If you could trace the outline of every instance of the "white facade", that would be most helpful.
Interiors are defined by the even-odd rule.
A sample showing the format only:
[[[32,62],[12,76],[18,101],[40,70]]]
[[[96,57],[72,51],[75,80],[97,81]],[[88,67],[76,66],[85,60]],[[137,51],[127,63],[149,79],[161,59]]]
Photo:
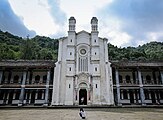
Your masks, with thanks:
[[[59,41],[59,46],[58,61],[56,64],[54,75],[53,90],[52,101],[51,105],[82,105],[80,104],[89,105],[113,105],[114,103],[113,96],[112,73],[109,60],[108,62],[108,56],[107,39],[103,39],[98,37],[98,21],[96,17],[91,18],[91,27],[92,29],[90,33],[83,31],[76,33],[75,30],[76,21],[74,17],[70,17],[69,22],[69,26],[68,37]],[[83,103],[81,100],[82,96],[84,99]]]

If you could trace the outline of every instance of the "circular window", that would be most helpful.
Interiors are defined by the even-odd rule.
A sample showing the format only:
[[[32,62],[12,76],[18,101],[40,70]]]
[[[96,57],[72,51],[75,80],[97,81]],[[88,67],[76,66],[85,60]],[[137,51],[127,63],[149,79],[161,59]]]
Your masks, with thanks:
[[[85,49],[81,49],[80,52],[80,54],[85,55],[86,54],[86,50]]]

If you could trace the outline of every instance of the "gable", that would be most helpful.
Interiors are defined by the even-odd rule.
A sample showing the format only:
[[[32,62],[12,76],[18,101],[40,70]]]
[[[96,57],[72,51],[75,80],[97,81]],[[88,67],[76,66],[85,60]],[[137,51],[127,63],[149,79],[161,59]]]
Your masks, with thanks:
[[[83,43],[90,44],[90,34],[89,33],[85,31],[80,31],[82,32],[77,33],[77,45]]]

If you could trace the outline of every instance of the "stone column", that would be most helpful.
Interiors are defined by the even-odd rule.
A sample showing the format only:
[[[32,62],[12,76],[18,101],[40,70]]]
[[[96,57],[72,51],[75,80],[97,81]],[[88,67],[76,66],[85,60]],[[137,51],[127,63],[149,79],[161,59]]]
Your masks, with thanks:
[[[145,98],[143,86],[141,75],[141,71],[139,69],[138,71],[138,75],[139,85],[140,93],[141,103],[142,105],[146,105],[145,102]]]
[[[127,90],[127,96],[130,101],[130,96],[129,92],[131,91]]]
[[[117,105],[119,106],[123,105],[121,104],[120,95],[120,90],[119,79],[119,75],[117,67],[115,71],[116,76],[116,80],[117,94]]]
[[[12,71],[13,70],[9,71],[8,77],[8,81],[9,85],[11,83],[13,83],[13,75]]]
[[[135,84],[139,84],[138,79],[137,71],[134,72],[135,76]]]
[[[8,79],[9,73],[10,72],[6,72],[5,77],[4,84],[6,84]]]
[[[3,71],[0,71],[0,84],[2,84],[3,75]]]
[[[24,98],[25,88],[25,84],[27,75],[27,71],[24,71],[23,74],[23,79],[21,85],[21,93],[20,93],[18,106],[22,106],[23,104]]]
[[[163,83],[163,71],[160,71],[161,79],[162,85]]]
[[[49,93],[49,89],[50,75],[50,70],[48,70],[47,75],[46,87],[45,96],[44,106],[48,106],[48,99]]]
[[[28,71],[27,75],[27,79],[26,84],[29,84],[30,75],[30,71]]]

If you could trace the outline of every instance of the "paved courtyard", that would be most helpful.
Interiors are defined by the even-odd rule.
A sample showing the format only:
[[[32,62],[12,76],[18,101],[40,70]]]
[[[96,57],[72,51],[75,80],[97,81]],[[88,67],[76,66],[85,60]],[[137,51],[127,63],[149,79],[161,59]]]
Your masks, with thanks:
[[[87,108],[86,107],[85,112],[86,110],[87,120],[163,120],[163,109],[159,108],[110,108],[106,109],[102,108],[98,109],[92,108]],[[78,113],[79,113],[79,109],[76,108],[72,109],[30,109],[25,108],[21,109],[18,108],[14,109],[0,109],[0,120],[80,120]]]

